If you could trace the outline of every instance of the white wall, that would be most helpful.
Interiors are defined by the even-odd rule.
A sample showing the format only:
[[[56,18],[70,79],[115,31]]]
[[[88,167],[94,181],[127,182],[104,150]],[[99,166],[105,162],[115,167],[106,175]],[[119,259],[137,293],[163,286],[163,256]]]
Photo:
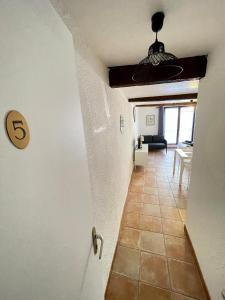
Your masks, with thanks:
[[[120,91],[109,87],[107,78],[108,74],[107,70],[80,37],[78,31],[74,35],[79,86],[88,155],[88,160],[95,215],[94,216],[94,223],[99,233],[104,237],[104,243],[103,256],[101,261],[93,261],[92,265],[88,271],[87,278],[87,288],[84,287],[84,300],[88,299],[92,300],[92,287],[99,290],[99,300],[103,298],[117,241],[122,213],[127,193],[133,166],[133,114],[132,107]],[[124,115],[125,125],[124,134],[120,133],[120,114]],[[100,283],[97,281],[96,274],[97,269],[102,273],[102,279]]]
[[[0,102],[0,168],[1,172],[0,181],[0,300],[77,300],[79,296],[88,254],[91,244],[91,221],[87,164],[84,135],[75,67],[73,40],[70,33],[48,2],[44,0],[25,0],[15,1],[1,0],[0,5]],[[12,109],[19,110],[26,118],[29,125],[31,138],[28,147],[23,150],[19,150],[12,145],[8,139],[4,130],[4,119],[7,112]]]
[[[155,107],[138,107],[137,109],[136,107],[137,113],[136,112],[137,122],[137,128],[138,136],[141,135],[157,135],[158,133],[158,123],[159,109]],[[155,115],[155,125],[151,126],[146,126],[146,115]]]
[[[194,150],[193,167],[190,190],[190,200],[188,204],[188,220],[187,227],[195,249],[200,265],[202,271],[211,296],[211,300],[222,300],[221,291],[225,286],[225,83],[225,66],[224,62],[225,46],[224,34],[221,38],[219,43],[215,43],[215,47],[209,58],[206,77],[200,81],[195,134],[195,143]],[[225,4],[220,9],[225,10]]]

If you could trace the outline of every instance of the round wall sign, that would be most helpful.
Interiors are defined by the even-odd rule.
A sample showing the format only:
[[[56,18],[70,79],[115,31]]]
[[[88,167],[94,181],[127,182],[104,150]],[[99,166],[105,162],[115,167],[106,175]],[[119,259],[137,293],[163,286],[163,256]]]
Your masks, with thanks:
[[[8,136],[10,140],[16,147],[20,149],[24,149],[28,144],[30,139],[30,135],[28,125],[24,117],[20,112],[13,110],[7,114],[6,119],[6,129]]]

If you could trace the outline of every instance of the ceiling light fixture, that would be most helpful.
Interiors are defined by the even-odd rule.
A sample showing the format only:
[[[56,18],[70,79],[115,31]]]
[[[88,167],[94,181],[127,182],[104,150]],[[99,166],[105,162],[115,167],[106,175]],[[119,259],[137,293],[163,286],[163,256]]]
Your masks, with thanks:
[[[154,81],[158,81],[155,79],[159,77],[159,81],[166,80],[170,80],[178,76],[183,72],[183,68],[175,63],[173,62],[177,59],[175,55],[165,52],[165,47],[163,43],[159,41],[157,37],[158,33],[162,28],[164,19],[165,16],[163,12],[157,12],[153,14],[151,19],[152,23],[152,29],[156,34],[156,38],[154,43],[149,47],[148,56],[142,60],[140,62],[137,66],[135,71],[132,76],[132,80],[136,82],[149,81],[154,77]]]
[[[165,16],[163,12],[158,12],[154,14],[153,15],[151,20],[152,22],[152,29],[156,34],[156,38],[154,43],[149,47],[148,56],[141,61],[140,64],[149,64],[149,63],[155,66],[159,65],[161,62],[166,61],[175,60],[176,56],[170,53],[165,52],[165,47],[163,43],[159,41],[158,40],[158,32],[162,29],[163,25],[164,18]]]

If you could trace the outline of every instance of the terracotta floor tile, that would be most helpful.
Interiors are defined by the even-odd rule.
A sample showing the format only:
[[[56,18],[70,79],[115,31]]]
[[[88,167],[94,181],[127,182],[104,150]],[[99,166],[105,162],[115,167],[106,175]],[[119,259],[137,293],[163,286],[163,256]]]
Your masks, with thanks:
[[[162,223],[161,218],[152,216],[144,215],[141,214],[140,217],[139,224],[139,228],[143,230],[148,230],[153,232],[162,233]]]
[[[143,191],[143,186],[141,185],[142,186],[138,186],[131,184],[130,189],[131,192],[142,193]]]
[[[144,177],[145,179],[144,175],[134,175],[134,172],[131,178],[130,185],[131,186],[134,182],[134,185],[138,185],[139,182],[141,186],[142,185],[144,184]],[[136,183],[138,184],[135,184]]]
[[[179,212],[177,208],[173,207],[165,206],[161,206],[161,212],[162,218],[166,218],[176,220],[180,220],[181,222],[181,217]]]
[[[117,274],[116,273],[112,273],[110,277],[107,293],[105,300],[137,300],[138,294],[138,282]]]
[[[145,177],[144,182],[147,184],[156,184],[156,176],[155,175],[151,175],[145,174]]]
[[[172,188],[174,192],[182,192],[186,193],[187,191],[187,186],[183,184],[179,185],[179,176],[176,176],[174,177],[175,181],[171,183],[171,188]],[[178,179],[178,183],[177,181]]]
[[[156,175],[154,174],[148,174],[150,173],[146,174],[145,175],[144,177],[145,181],[151,181],[149,182],[153,181],[156,181]]]
[[[174,207],[176,207],[176,203],[173,197],[159,196],[159,201],[160,205]]]
[[[152,177],[153,179],[153,176],[156,176],[156,172],[149,171],[145,171],[145,177]]]
[[[139,276],[140,258],[140,254],[138,250],[133,249],[121,246],[118,246],[113,266],[113,271],[120,274],[124,275],[132,279],[138,280]]]
[[[140,166],[136,166],[136,167],[133,172],[135,173],[133,174],[144,174],[144,167]]]
[[[184,261],[194,263],[194,259],[192,253],[191,248],[187,239],[183,238],[176,237],[172,236],[165,235],[166,254],[167,254],[168,257]]]
[[[119,240],[120,245],[123,245],[129,247],[138,249],[139,247],[140,235],[140,231],[132,228],[126,227],[125,227],[121,230]]]
[[[144,215],[149,215],[159,217],[161,217],[160,208],[160,206],[159,205],[147,204],[144,203],[143,206],[142,211]]]
[[[141,263],[140,276],[140,280],[158,287],[166,288],[170,288],[169,276],[166,257],[159,255],[152,254],[144,252],[141,252]]]
[[[195,299],[188,297],[185,296],[180,294],[174,293],[172,293],[172,297],[171,300],[195,300]]]
[[[177,172],[175,172],[175,175],[174,177],[172,174],[168,176],[167,176],[169,180],[171,187],[171,188],[175,188],[173,186],[173,184],[175,184],[179,186],[179,177],[177,174],[176,176]]]
[[[140,249],[151,252],[157,254],[165,255],[166,254],[164,240],[163,234],[159,233],[152,232],[148,231],[141,231],[140,236]]]
[[[144,178],[144,172],[142,173],[137,173],[136,174],[135,169],[132,174],[132,179],[135,179]]]
[[[187,212],[186,209],[179,209],[179,211],[182,221],[185,222],[186,220],[186,216]]]
[[[132,185],[139,186],[143,186],[144,184],[144,177],[142,176],[138,176],[140,177],[136,177],[132,178]]]
[[[187,199],[185,198],[175,198],[175,203],[176,201],[177,208],[184,209],[188,208],[187,207]]]
[[[154,180],[145,178],[144,185],[147,187],[152,187],[157,188],[156,182],[155,178]]]
[[[140,197],[139,198],[140,193],[137,193],[129,191],[127,197],[127,201],[134,202],[141,202],[139,201]]]
[[[157,183],[169,183],[169,180],[167,176],[158,176],[156,177]]]
[[[181,221],[177,221],[169,219],[162,219],[163,229],[164,234],[171,235],[179,237],[184,237],[184,225]]]
[[[184,193],[188,192],[187,186],[186,182],[187,176],[183,175],[183,181],[181,185],[179,183],[179,174],[176,176],[174,176],[174,181],[170,180],[172,181],[171,184],[171,188],[172,188],[174,192],[184,192]]]
[[[154,187],[148,187],[144,186],[143,191],[144,193],[152,195],[158,195],[158,189]]]
[[[170,189],[170,187],[169,183],[161,182],[157,182],[157,187],[160,189]]]
[[[125,213],[138,212],[139,214],[142,210],[143,204],[141,203],[132,202],[128,202],[126,205],[125,209]]]
[[[168,262],[169,266],[170,274],[172,289],[177,292],[179,292],[187,296],[193,297],[198,299],[201,300],[205,299],[204,292],[202,287],[200,278],[196,268],[194,265],[189,263],[171,259],[169,259]]]
[[[159,199],[170,198],[174,200],[174,196],[173,196],[172,192],[168,192],[168,194],[165,193],[165,194],[159,192]]]
[[[137,191],[138,193],[140,189],[139,188],[143,189],[144,185],[144,182],[136,181],[137,180],[133,181],[133,179],[131,185],[133,187],[132,190],[137,189]]]
[[[159,204],[158,196],[156,195],[142,194],[141,197],[141,202],[145,203],[154,204]]]
[[[167,176],[167,172],[163,170],[159,170],[155,173],[156,175],[157,176]]]
[[[149,168],[154,167],[155,167],[155,164],[154,159],[149,158],[147,163],[147,167],[151,167]]]
[[[172,294],[170,291],[159,288],[154,287],[143,283],[140,283],[139,286],[139,300],[172,300],[171,296]]]
[[[173,197],[173,194],[171,189],[169,188],[165,189],[159,188],[158,191],[158,195],[161,196],[169,197]]]
[[[188,190],[187,189],[183,190],[175,189],[172,188],[172,190],[174,197],[179,198],[187,198],[188,194]]]
[[[146,169],[145,167],[145,172],[147,172],[151,173],[151,174],[156,172],[156,168],[155,167],[151,167],[147,165]]]
[[[139,213],[133,212],[131,213],[129,213],[125,214],[124,219],[124,226],[129,227],[135,228],[138,229],[139,227],[139,220],[140,216]]]
[[[144,190],[150,188],[157,188],[157,184],[156,183],[152,183],[146,182],[144,184]]]

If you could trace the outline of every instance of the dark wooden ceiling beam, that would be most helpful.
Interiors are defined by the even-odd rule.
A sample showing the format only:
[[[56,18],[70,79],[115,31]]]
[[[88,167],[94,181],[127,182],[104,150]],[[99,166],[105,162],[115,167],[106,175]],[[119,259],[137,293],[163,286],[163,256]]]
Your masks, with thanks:
[[[147,97],[131,98],[127,100],[130,102],[151,102],[160,101],[177,100],[193,100],[197,99],[198,94],[196,93],[191,93],[187,94],[172,95],[160,96]]]
[[[109,67],[109,85],[114,88],[144,85],[148,85],[164,83],[169,83],[189,80],[200,79],[205,76],[206,72],[207,62],[207,55],[202,56],[198,56],[192,57],[182,58],[172,61],[164,62],[157,66],[145,65],[145,74],[144,78],[138,80],[138,82],[133,79],[133,75],[138,72],[137,71],[140,65],[129,65],[121,66]],[[172,75],[171,68],[175,70],[183,70],[176,75]]]
[[[162,104],[164,103],[156,104],[149,104],[137,105],[134,107],[172,107],[176,106],[174,107],[183,106],[181,107],[186,106],[196,106],[197,104],[196,102],[192,102],[191,104],[191,102],[187,103],[181,103],[177,102],[179,103],[170,103],[164,104],[166,103]]]

